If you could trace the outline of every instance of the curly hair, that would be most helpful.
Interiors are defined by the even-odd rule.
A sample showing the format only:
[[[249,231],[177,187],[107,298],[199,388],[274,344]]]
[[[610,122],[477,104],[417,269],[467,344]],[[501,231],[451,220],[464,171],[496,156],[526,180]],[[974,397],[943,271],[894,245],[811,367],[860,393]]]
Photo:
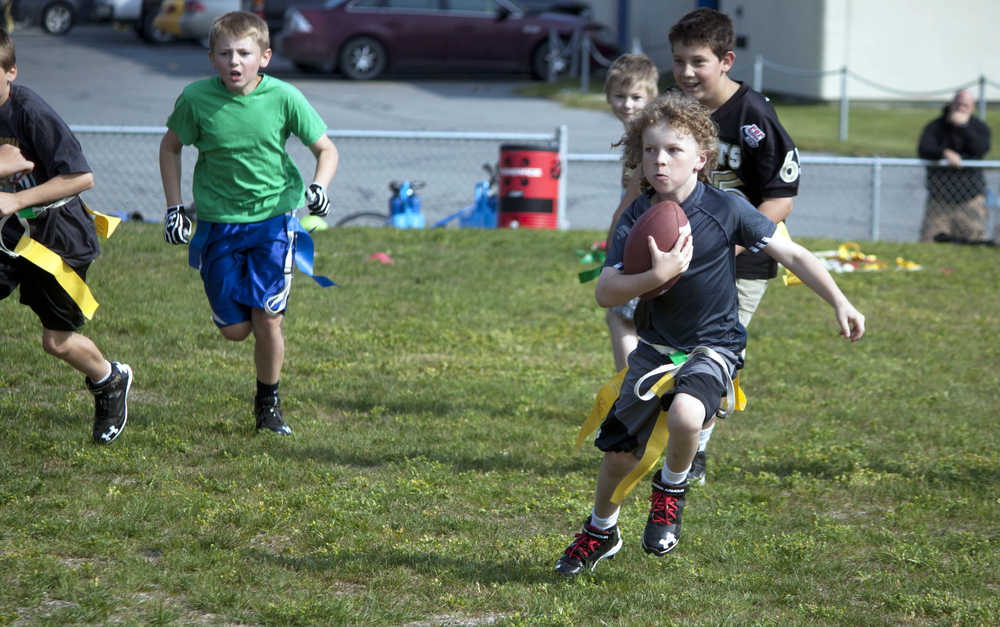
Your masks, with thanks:
[[[263,52],[270,48],[269,31],[267,24],[262,18],[253,13],[242,11],[233,11],[222,15],[213,22],[209,35],[210,51],[215,51],[216,42],[223,37],[243,38],[248,37],[255,41]]]
[[[641,168],[643,156],[643,134],[645,130],[658,124],[663,123],[691,135],[697,145],[706,155],[706,165],[698,174],[698,179],[710,184],[710,172],[717,162],[718,154],[718,131],[716,125],[709,116],[709,110],[694,99],[677,90],[670,90],[647,105],[642,112],[628,123],[625,134],[615,146],[624,146],[624,161],[627,168]],[[643,175],[640,179],[640,188],[643,193],[648,193],[652,188]]]

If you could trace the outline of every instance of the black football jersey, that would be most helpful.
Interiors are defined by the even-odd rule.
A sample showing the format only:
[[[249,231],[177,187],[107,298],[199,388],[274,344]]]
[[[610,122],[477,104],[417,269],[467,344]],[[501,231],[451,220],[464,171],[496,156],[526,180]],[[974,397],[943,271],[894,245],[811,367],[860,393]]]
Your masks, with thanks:
[[[738,91],[710,116],[719,128],[719,160],[711,175],[713,185],[725,191],[735,193],[745,198],[755,207],[759,207],[764,198],[792,197],[797,194],[800,170],[798,151],[789,135],[781,125],[769,99],[740,82]],[[777,264],[763,252],[755,254],[746,251],[737,257],[736,278],[771,278],[777,275]]]
[[[9,99],[0,107],[0,143],[8,143],[18,147],[26,158],[34,163],[33,171],[16,179],[0,180],[0,191],[13,192],[39,185],[58,175],[91,172],[78,141],[66,124],[43,99],[27,87],[11,84]],[[93,261],[100,252],[93,220],[78,198],[65,205],[47,211],[30,221],[32,237],[58,254],[72,267],[81,267]],[[5,242],[13,244],[23,230],[16,219],[7,221],[3,234]]]

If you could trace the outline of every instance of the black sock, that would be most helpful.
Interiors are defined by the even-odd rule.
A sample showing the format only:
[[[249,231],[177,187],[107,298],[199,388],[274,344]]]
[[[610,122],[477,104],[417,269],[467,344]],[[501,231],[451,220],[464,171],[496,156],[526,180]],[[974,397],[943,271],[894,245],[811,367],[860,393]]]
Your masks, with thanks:
[[[279,383],[271,384],[267,384],[263,383],[258,380],[257,383],[257,397],[259,398],[278,397],[278,391]]]

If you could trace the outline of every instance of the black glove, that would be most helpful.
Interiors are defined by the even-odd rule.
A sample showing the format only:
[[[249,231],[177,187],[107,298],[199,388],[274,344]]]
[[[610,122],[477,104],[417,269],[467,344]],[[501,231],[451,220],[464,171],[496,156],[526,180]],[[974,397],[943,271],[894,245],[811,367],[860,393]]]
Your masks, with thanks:
[[[192,224],[191,220],[185,214],[183,204],[168,207],[164,219],[164,240],[170,244],[188,244],[190,239]]]
[[[326,217],[329,212],[330,202],[323,186],[317,183],[311,183],[305,192],[306,205],[311,215],[322,217]]]

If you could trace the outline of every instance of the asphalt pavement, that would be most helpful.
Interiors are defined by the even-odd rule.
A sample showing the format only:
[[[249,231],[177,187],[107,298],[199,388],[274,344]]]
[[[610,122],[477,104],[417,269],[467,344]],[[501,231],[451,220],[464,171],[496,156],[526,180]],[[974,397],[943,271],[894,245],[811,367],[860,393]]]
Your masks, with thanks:
[[[356,82],[334,75],[306,74],[276,54],[265,72],[296,85],[307,97],[331,129],[366,130],[507,132],[553,134],[560,124],[567,127],[570,153],[611,153],[611,144],[621,133],[621,125],[609,112],[568,108],[547,99],[518,96],[516,89],[533,81],[528,75],[452,73],[394,74],[383,80]],[[70,125],[162,126],[185,84],[212,75],[206,49],[192,41],[150,46],[129,30],[115,30],[109,23],[76,26],[66,37],[54,37],[34,28],[14,32],[20,83],[35,89]],[[388,194],[385,186],[391,179],[412,178],[434,181],[424,190],[424,211],[431,222],[472,202],[475,182],[482,178],[481,164],[498,158],[496,145],[478,147],[456,146],[453,156],[443,147],[341,142],[342,165],[332,187],[333,201],[341,211],[384,210]],[[154,156],[159,137],[149,138],[149,145],[136,148],[143,156],[121,156],[122,149],[99,144],[94,137],[80,137],[99,179],[97,206],[119,206],[148,215],[163,202]],[[616,165],[584,165],[578,168],[567,214],[572,228],[605,228],[618,198]],[[289,149],[306,178],[310,172],[310,156],[289,142]],[[185,154],[185,168],[195,159]]]

